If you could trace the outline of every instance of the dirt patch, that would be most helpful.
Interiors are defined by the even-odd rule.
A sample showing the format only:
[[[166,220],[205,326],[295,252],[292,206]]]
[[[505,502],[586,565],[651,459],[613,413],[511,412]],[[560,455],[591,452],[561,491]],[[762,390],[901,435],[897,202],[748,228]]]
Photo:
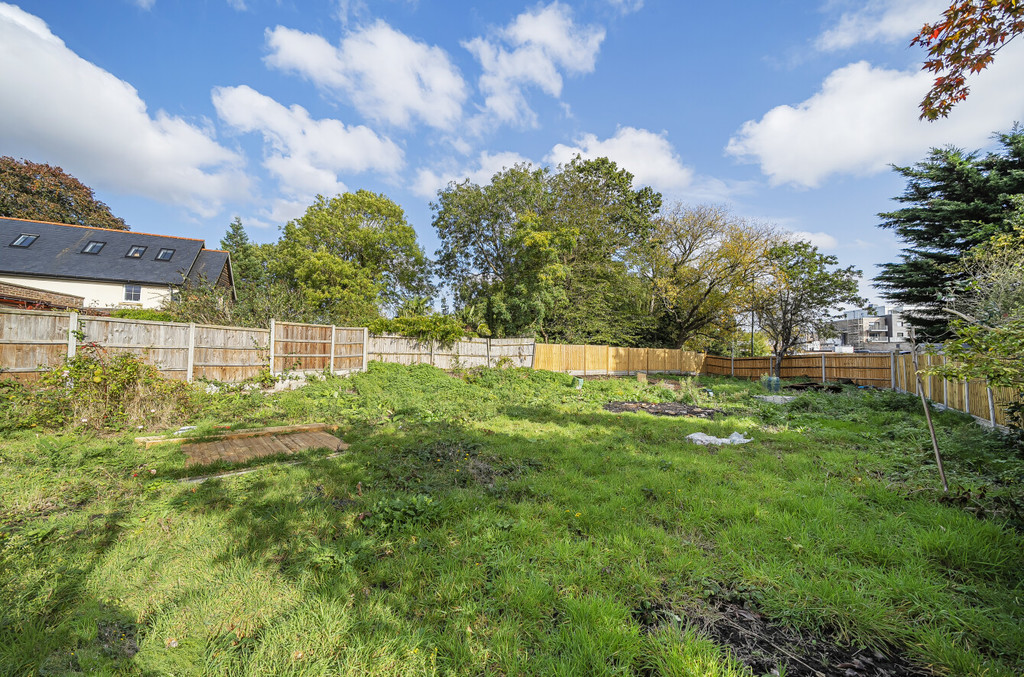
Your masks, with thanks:
[[[136,640],[136,626],[132,623],[125,621],[102,620],[97,622],[97,641],[100,646],[100,651],[106,656],[113,658],[130,658],[140,651]]]
[[[829,383],[806,382],[802,383],[784,384],[784,386],[787,390],[824,392],[831,393],[841,393],[843,389],[839,383]]]
[[[736,658],[752,669],[755,674],[784,674],[790,677],[932,677],[933,673],[913,665],[892,648],[874,649],[852,645],[846,645],[826,636],[806,635],[772,623],[755,610],[725,599],[714,597],[709,600],[711,611],[708,615],[689,619],[715,642],[728,648]]]
[[[714,414],[723,413],[719,410],[681,403],[670,402],[666,403],[636,402],[610,402],[604,405],[605,410],[615,413],[643,411],[654,415],[665,416],[684,416],[701,418],[710,420],[714,418]]]

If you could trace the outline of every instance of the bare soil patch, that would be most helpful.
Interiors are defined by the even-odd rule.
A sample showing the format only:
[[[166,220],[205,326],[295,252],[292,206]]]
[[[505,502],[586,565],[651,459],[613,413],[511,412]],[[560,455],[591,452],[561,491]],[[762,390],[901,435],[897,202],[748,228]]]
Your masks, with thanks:
[[[632,402],[611,402],[604,405],[605,410],[615,413],[631,412],[635,413],[642,411],[655,415],[664,416],[683,416],[694,417],[711,420],[715,415],[723,412],[719,410],[681,403],[671,402],[666,403]]]
[[[772,623],[738,595],[726,592],[724,596],[711,596],[705,608],[677,612],[660,602],[642,602],[632,613],[645,632],[650,632],[663,623],[686,623],[696,628],[718,644],[727,648],[735,658],[759,675],[775,675],[784,674],[788,677],[933,677],[933,673],[914,665],[892,647],[873,648],[846,644],[826,635],[806,634]]]

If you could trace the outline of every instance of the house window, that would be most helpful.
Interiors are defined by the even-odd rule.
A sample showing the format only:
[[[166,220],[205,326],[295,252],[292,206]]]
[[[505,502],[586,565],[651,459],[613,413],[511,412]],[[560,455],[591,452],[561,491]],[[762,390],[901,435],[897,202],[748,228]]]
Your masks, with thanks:
[[[15,247],[30,247],[38,237],[38,235],[28,234],[21,234],[9,245]]]
[[[159,250],[159,251],[156,257],[156,261],[170,261],[175,251],[174,249],[163,248]]]
[[[83,248],[82,253],[89,254],[98,254],[104,246],[106,242],[96,241],[91,241]]]
[[[124,301],[140,301],[141,297],[141,285],[135,284],[124,284]]]
[[[135,246],[131,246],[126,255],[127,258],[141,258],[145,252],[147,248],[144,246],[133,245]]]

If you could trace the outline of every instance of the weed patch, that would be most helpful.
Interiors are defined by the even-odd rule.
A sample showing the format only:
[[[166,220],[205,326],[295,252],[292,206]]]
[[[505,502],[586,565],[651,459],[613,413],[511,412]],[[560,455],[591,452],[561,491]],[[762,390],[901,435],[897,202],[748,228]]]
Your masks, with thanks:
[[[806,393],[787,405],[766,405],[750,398],[756,384],[726,379],[664,377],[665,384],[643,384],[631,379],[587,379],[579,390],[566,375],[515,369],[473,369],[455,377],[430,367],[371,364],[370,371],[271,395],[239,390],[200,395],[170,428],[193,424],[201,434],[229,427],[318,422],[338,425],[350,449],[334,457],[310,450],[296,466],[262,458],[260,472],[182,485],[187,460],[175,444],[143,449],[131,442],[130,421],[121,430],[48,432],[16,422],[0,433],[0,663],[12,674],[228,674],[233,675],[596,674],[749,676],[773,672],[802,674],[793,656],[825,674],[914,674],[915,666],[931,665],[937,674],[1006,677],[1024,672],[1024,615],[1019,604],[1024,545],[1007,503],[1020,496],[1016,451],[963,417],[940,411],[935,417],[956,494],[941,498],[919,407],[902,396],[848,388],[837,394]],[[603,409],[608,402],[679,404],[720,410],[714,419],[615,414]],[[685,442],[697,431],[721,437],[738,430],[755,441],[712,451]],[[37,405],[29,395],[15,394],[24,414]]]

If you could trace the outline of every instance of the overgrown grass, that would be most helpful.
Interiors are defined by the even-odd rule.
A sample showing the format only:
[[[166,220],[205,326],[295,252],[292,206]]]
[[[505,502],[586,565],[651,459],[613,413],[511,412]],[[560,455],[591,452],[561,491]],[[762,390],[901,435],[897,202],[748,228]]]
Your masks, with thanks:
[[[921,410],[910,396],[850,389],[838,395],[805,395],[783,407],[751,400],[759,385],[725,379],[683,380],[679,391],[625,379],[588,381],[577,391],[568,376],[521,370],[484,370],[455,379],[432,368],[373,364],[369,372],[274,395],[238,391],[204,397],[188,422],[202,427],[321,421],[340,424],[351,449],[333,460],[313,451],[297,467],[264,460],[256,473],[189,486],[173,480],[185,474],[183,456],[175,444],[142,450],[127,437],[106,437],[79,431],[9,430],[0,441],[0,673],[165,675],[563,674],[744,675],[750,672],[696,629],[717,598],[741,599],[775,622],[835,640],[897,650],[942,675],[1015,675],[1024,671],[1023,544],[1013,507],[1020,495],[1022,458],[967,418],[946,411],[935,416],[958,501],[942,502]],[[669,401],[676,397],[726,411],[717,421],[607,413],[600,405],[615,400]],[[756,442],[736,447],[704,448],[685,441],[695,430],[721,436],[740,430]],[[646,615],[648,609],[670,609],[675,617]]]

